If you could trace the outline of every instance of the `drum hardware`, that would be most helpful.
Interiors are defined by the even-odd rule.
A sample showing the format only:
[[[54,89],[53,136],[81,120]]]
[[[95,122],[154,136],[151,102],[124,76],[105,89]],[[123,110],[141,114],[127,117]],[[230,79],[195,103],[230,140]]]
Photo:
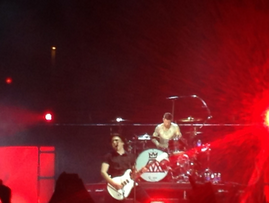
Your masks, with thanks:
[[[213,184],[220,183],[222,181],[221,178],[221,173],[218,172],[218,173],[212,171],[209,166],[210,164],[210,150],[211,152],[210,144],[208,143],[204,145],[202,145],[201,150],[201,152],[206,152],[207,156],[207,167],[204,171],[203,175],[204,177],[204,181],[207,182],[212,182]]]
[[[196,131],[193,131],[189,132],[185,132],[185,134],[189,134],[196,135],[204,133],[202,132]]]
[[[175,155],[182,152],[183,151],[185,151],[187,147],[187,140],[181,137],[182,138],[176,138],[178,137],[174,138],[170,140],[169,139],[168,148],[168,153],[171,155],[175,154]]]
[[[171,172],[170,172],[172,180],[173,181],[177,183],[184,183],[188,182],[188,177],[187,172],[185,173],[180,174],[176,175],[175,176],[173,171]]]
[[[197,147],[195,142],[196,142],[197,139],[201,139],[199,137],[204,133],[200,131],[199,132],[196,126],[192,126],[194,125],[192,123],[190,128],[187,132],[183,133],[186,134],[188,142],[188,146],[191,147]]]
[[[189,117],[177,120],[180,122],[199,122],[203,120],[204,119],[198,118],[194,118],[191,116],[189,116]]]
[[[203,182],[203,177],[204,177],[201,172],[201,163],[198,161],[199,149],[195,148],[193,148],[186,153],[185,151],[182,151],[177,154],[172,154],[170,157],[170,161],[172,170],[170,171],[169,171],[171,175],[173,181],[176,181],[177,183],[188,182],[188,176],[190,175],[197,181]]]
[[[168,171],[172,181],[181,182],[188,182],[188,173],[193,173],[194,169],[194,162],[192,161],[190,155],[185,152],[187,147],[187,140],[181,137],[179,140],[179,138],[175,138],[169,141],[169,145],[168,149],[170,164],[170,170]]]
[[[203,132],[197,131],[196,132],[196,127],[194,127],[193,130],[185,133],[188,137],[189,142],[189,146],[192,147],[197,147],[197,143],[198,145],[197,141],[200,140],[201,142],[201,138],[200,138]]]
[[[174,119],[175,103],[175,101],[178,99],[182,99],[191,98],[198,99],[202,102],[203,106],[204,107],[206,108],[208,115],[206,119],[199,119],[201,118],[194,119],[194,118],[190,116],[185,119],[181,119],[178,121],[183,122],[198,122],[204,120],[203,125],[207,122],[207,120],[211,119],[212,117],[210,110],[207,105],[205,101],[203,99],[196,95],[186,95],[182,96],[172,96],[165,98],[172,101],[172,115]]]
[[[210,169],[209,164],[210,166],[210,153],[211,149],[210,146],[212,146],[208,143],[205,143],[207,144],[201,146],[200,151],[202,152],[206,152],[207,160],[207,166],[205,170],[204,171],[203,175],[204,177],[204,181],[207,182],[217,183],[218,179],[221,179],[221,174],[219,173],[212,173],[214,172]]]
[[[170,141],[175,145],[169,144],[169,149],[165,149],[168,151],[163,151],[159,149],[152,148],[148,149],[144,148],[146,143],[151,140],[151,136],[145,134],[140,136],[136,136],[130,143],[134,144],[134,150],[136,150],[137,144],[143,144],[143,150],[138,156],[136,162],[136,166],[137,170],[151,162],[156,160],[156,158],[162,154],[166,154],[167,159],[161,162],[157,162],[150,168],[149,172],[143,173],[139,180],[150,182],[155,182],[162,181],[163,179],[174,182],[181,183],[188,182],[188,176],[191,175],[197,181],[203,182],[210,181],[214,183],[220,182],[221,178],[221,173],[213,173],[209,167],[210,165],[210,156],[211,146],[209,143],[203,144],[197,140],[195,148],[190,149],[186,154],[185,150],[178,149],[178,143],[183,140],[177,138]],[[198,159],[200,153],[206,153],[206,168],[202,169]]]
[[[128,152],[131,153],[133,151],[132,142],[133,141],[129,140],[126,142],[127,147],[126,147]]]
[[[137,136],[136,134],[132,139],[133,151],[134,154],[138,155],[143,151],[147,149],[151,148],[151,145],[155,145],[150,141],[152,140],[152,136],[148,135],[150,134],[145,133],[145,134]]]
[[[140,140],[151,140],[151,136],[146,133],[146,134],[138,136],[137,139]]]
[[[172,122],[174,118],[175,104],[175,100],[176,100],[180,97],[176,96],[172,96],[165,98],[172,101]]]
[[[171,166],[169,172],[173,181],[180,182],[188,182],[188,178],[187,173],[190,169],[190,161],[189,157],[184,151],[180,151],[180,152],[172,154],[170,157],[170,164]]]

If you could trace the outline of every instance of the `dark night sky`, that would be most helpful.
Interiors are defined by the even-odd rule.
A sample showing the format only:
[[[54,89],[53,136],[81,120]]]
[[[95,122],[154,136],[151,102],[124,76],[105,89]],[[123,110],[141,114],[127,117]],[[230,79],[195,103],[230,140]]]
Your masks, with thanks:
[[[27,1],[1,1],[0,7],[1,45],[0,53],[1,89],[1,105],[17,106],[39,112],[50,109],[56,112],[56,122],[85,123],[108,122],[118,116],[137,122],[159,122],[163,112],[171,110],[172,102],[165,98],[174,95],[189,95],[196,94],[206,101],[213,114],[212,122],[241,122],[250,113],[245,110],[250,108],[254,99],[268,87],[268,65],[269,3],[265,1],[248,0],[244,1],[216,1],[212,0],[200,1],[175,1],[171,2],[159,1],[81,1],[65,0]],[[177,100],[175,118],[183,118],[192,113],[180,111],[188,107],[194,112],[189,102]],[[54,66],[51,60],[51,46],[57,46]],[[13,78],[13,82],[10,86],[4,83],[4,79],[9,76]]]

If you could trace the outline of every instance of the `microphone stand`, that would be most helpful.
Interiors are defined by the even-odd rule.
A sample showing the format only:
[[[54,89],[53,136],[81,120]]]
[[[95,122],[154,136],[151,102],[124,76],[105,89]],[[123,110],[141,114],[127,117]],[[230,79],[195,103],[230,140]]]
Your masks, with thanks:
[[[210,145],[205,146],[208,148],[206,148],[207,158],[207,167],[204,171],[204,172],[203,176],[204,175],[206,180],[204,181],[211,181],[211,177],[212,171],[209,166],[210,164],[210,152],[211,150]]]

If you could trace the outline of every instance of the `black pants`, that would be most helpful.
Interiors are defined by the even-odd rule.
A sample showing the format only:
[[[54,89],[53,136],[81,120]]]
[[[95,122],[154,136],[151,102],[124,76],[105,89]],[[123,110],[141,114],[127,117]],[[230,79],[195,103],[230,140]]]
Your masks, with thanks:
[[[139,203],[148,203],[150,202],[150,198],[144,189],[138,185],[139,186],[134,187],[128,197],[129,198],[133,198],[131,199],[135,198],[136,202]],[[124,200],[117,200],[110,196],[111,195],[107,192],[106,191],[106,195],[104,199],[104,203],[122,203],[127,202]]]

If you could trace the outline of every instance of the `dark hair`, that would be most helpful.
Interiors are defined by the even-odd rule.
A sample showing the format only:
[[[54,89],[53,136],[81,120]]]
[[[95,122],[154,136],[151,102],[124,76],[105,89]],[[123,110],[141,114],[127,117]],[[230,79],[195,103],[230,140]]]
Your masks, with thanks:
[[[112,133],[111,132],[109,141],[111,144],[112,138],[117,136],[118,137],[125,143],[126,143],[126,138],[119,133]]]
[[[166,112],[163,117],[164,118],[168,120],[172,120],[172,114],[168,112]]]

